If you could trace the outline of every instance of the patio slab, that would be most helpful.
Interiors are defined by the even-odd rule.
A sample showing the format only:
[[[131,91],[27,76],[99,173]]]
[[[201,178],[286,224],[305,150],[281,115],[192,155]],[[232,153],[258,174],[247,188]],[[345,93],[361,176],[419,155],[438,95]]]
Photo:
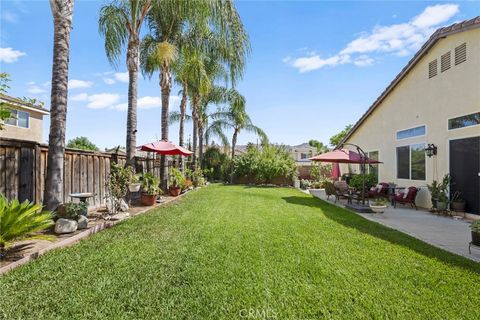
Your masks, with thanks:
[[[470,222],[461,219],[457,220],[450,217],[439,216],[422,209],[416,210],[406,206],[404,207],[400,205],[396,209],[390,206],[382,214],[360,213],[354,212],[369,220],[374,221],[407,234],[435,246],[478,262],[480,262],[480,248],[476,247],[471,248],[472,254],[468,253],[468,245],[471,240],[471,235],[469,226]],[[334,199],[327,200],[324,190],[319,189],[315,190],[310,190],[310,194],[321,199],[334,204]],[[336,205],[344,207],[345,203],[339,200]]]

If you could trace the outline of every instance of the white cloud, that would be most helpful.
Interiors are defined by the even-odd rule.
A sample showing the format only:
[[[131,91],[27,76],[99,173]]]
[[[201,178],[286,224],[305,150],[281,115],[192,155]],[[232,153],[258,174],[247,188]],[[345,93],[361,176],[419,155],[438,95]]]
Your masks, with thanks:
[[[111,85],[115,83],[115,80],[111,78],[103,78],[103,80],[106,84]]]
[[[88,94],[86,93],[80,93],[75,95],[70,98],[71,101],[86,101],[88,98]]]
[[[322,59],[318,54],[311,54],[306,56],[293,59],[288,57],[283,60],[286,63],[291,65],[296,68],[301,72],[306,72],[322,68],[326,66],[334,66],[347,63],[352,63],[360,67],[371,65],[375,62],[374,58],[365,54],[394,54],[400,56],[405,56],[417,51],[434,31],[434,29],[447,22],[459,12],[459,7],[455,4],[440,4],[426,7],[424,11],[407,22],[385,26],[375,26],[372,31],[362,33],[355,39],[349,43],[338,53],[326,59]]]
[[[27,53],[12,49],[11,47],[6,47],[8,48],[0,48],[0,62],[8,63],[12,63],[17,61],[19,57],[27,55],[25,54]]]
[[[129,79],[128,72],[125,72],[121,73],[114,73],[114,76],[115,80],[126,83],[128,83]]]
[[[161,97],[159,96],[145,96],[140,98],[139,98],[137,102],[137,108],[140,109],[146,109],[161,108]],[[180,97],[176,96],[170,96],[169,102],[170,104],[170,108],[174,108],[179,102],[180,101]],[[121,111],[126,111],[128,108],[128,103],[124,103],[118,104],[113,107],[115,109]]]
[[[88,88],[92,86],[93,84],[93,82],[89,81],[73,79],[70,79],[68,83],[68,87],[69,89]]]
[[[459,6],[455,4],[437,4],[439,5],[430,6],[425,9],[422,13],[413,19],[412,24],[413,25],[420,28],[428,28],[436,26],[450,19],[459,12]]]
[[[6,11],[2,12],[1,19],[7,22],[13,23],[17,23],[18,21],[18,16],[15,14],[9,11],[4,10]]]
[[[120,95],[116,94],[108,93],[101,93],[88,96],[87,100],[88,100],[87,108],[96,109],[110,108],[114,106],[118,101],[120,99]]]
[[[37,94],[46,92],[46,90],[36,85],[32,84],[27,90],[27,92],[33,94]]]

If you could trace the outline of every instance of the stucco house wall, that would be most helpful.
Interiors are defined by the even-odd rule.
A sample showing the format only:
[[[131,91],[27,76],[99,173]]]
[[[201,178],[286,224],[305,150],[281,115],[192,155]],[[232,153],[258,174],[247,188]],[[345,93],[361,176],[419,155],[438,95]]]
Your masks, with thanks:
[[[400,186],[416,186],[422,188],[418,198],[418,204],[423,207],[431,207],[429,194],[426,188],[426,184],[432,181],[441,179],[449,170],[449,141],[453,139],[480,136],[480,129],[479,125],[452,130],[448,130],[448,119],[480,111],[480,27],[450,35],[438,41],[408,73],[352,134],[345,142],[357,144],[367,151],[379,151],[379,159],[384,163],[379,165],[379,181],[393,182]],[[426,180],[418,180],[396,179],[396,147],[417,143],[434,144],[438,147],[437,155],[426,159]],[[426,124],[426,135],[399,140],[396,139],[396,131],[415,127]],[[467,61],[455,66],[454,49],[463,43],[467,43]],[[449,51],[452,55],[451,69],[440,72],[440,56]],[[429,62],[437,58],[439,62],[438,74],[429,79]]]

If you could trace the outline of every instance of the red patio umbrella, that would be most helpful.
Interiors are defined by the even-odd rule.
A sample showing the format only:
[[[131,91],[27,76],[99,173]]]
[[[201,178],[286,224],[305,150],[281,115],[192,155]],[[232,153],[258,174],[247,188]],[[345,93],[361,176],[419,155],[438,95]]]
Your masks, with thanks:
[[[193,152],[187,149],[180,146],[176,145],[169,141],[163,140],[159,140],[161,141],[157,141],[143,145],[137,148],[141,151],[154,152],[158,154],[165,155],[178,155],[189,156],[193,154]]]
[[[309,159],[312,161],[324,162],[335,163],[349,163],[362,164],[362,156],[358,153],[354,151],[346,149],[338,149],[333,151],[332,151],[315,156]],[[363,163],[370,164],[380,163],[382,162],[373,159],[365,158]]]
[[[341,176],[339,163],[333,163],[331,175],[332,180],[336,181]]]

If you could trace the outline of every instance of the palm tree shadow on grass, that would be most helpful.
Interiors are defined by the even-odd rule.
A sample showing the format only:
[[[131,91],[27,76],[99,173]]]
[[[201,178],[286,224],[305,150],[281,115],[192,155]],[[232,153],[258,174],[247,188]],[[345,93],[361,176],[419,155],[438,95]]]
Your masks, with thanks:
[[[346,227],[355,229],[361,232],[389,242],[398,245],[408,248],[427,257],[436,259],[442,262],[480,274],[480,264],[458,255],[453,254],[442,249],[433,246],[413,237],[396,230],[387,227],[375,222],[366,219],[345,209],[341,208],[317,198],[296,196],[282,197],[282,199],[291,204],[300,205],[322,209],[323,214],[328,218]]]

